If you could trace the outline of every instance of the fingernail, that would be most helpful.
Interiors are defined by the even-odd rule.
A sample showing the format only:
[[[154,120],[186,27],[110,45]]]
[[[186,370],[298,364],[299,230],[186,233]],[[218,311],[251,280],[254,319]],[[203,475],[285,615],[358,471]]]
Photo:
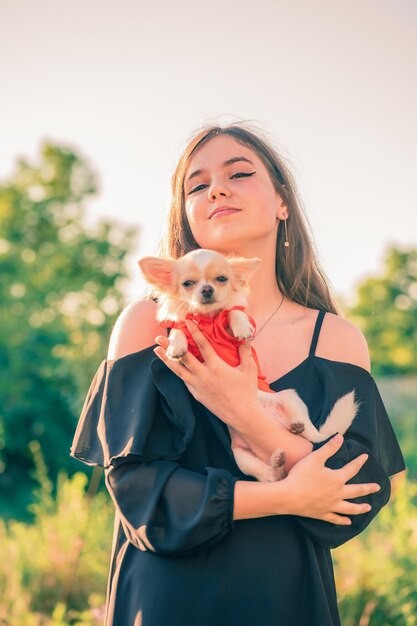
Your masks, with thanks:
[[[343,436],[340,434],[338,434],[334,436],[333,441],[334,443],[338,444],[342,442],[343,440]]]
[[[345,525],[351,525],[351,523],[352,523],[350,519],[348,519],[345,521]]]
[[[379,491],[381,490],[381,486],[380,485],[376,485],[374,489],[375,491]]]

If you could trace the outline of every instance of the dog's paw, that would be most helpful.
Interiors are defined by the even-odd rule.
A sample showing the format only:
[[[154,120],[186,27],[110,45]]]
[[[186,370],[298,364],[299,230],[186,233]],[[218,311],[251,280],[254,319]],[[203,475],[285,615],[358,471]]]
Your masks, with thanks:
[[[186,354],[188,347],[188,343],[185,334],[180,330],[174,329],[170,335],[169,340],[169,344],[167,348],[166,354],[169,359],[178,361],[180,359]]]
[[[282,466],[269,467],[266,474],[265,481],[266,482],[276,482],[284,479],[286,476],[284,465],[280,465]]]
[[[251,323],[246,313],[240,310],[231,310],[229,316],[229,327],[231,332],[234,337],[240,340],[246,340],[253,337],[255,332],[255,328]]]
[[[167,349],[166,354],[169,359],[178,361],[179,360],[185,355],[187,350],[185,349],[179,348],[175,346],[169,346]]]
[[[281,467],[277,467],[273,468],[274,475],[275,477],[275,481],[279,481],[284,479],[285,478],[287,474],[286,474],[284,466],[279,466]]]
[[[234,337],[240,340],[247,340],[253,337],[254,336],[255,328],[249,323],[247,324],[242,324],[241,327],[232,329]]]
[[[294,421],[290,423],[290,432],[297,435],[301,434],[305,430],[305,426],[304,423],[300,422]]]
[[[246,317],[239,317],[232,320],[231,319],[230,328],[234,337],[240,340],[246,340],[253,337],[255,330],[253,326]]]
[[[285,463],[286,458],[285,451],[281,449],[277,448],[272,454],[270,459],[270,463],[273,468],[275,468],[282,467]]]

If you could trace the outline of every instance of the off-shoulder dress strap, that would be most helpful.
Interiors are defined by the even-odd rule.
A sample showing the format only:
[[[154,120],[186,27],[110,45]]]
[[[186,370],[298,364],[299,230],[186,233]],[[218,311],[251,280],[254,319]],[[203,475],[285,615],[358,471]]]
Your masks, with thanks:
[[[326,312],[322,310],[320,310],[317,316],[314,330],[311,344],[310,349],[309,356],[314,356],[316,349],[319,336],[323,320]]]

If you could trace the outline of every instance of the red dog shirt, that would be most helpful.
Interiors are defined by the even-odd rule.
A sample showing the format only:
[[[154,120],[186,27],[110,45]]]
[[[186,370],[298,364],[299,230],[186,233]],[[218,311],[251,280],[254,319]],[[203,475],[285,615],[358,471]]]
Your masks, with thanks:
[[[232,366],[236,366],[240,364],[239,347],[244,341],[236,338],[230,334],[227,330],[229,326],[229,314],[231,310],[239,310],[244,311],[244,306],[236,306],[231,309],[225,309],[213,315],[193,314],[187,314],[185,319],[197,322],[199,330],[203,333],[218,355],[227,363]],[[168,328],[174,328],[182,330],[186,334],[188,345],[188,350],[203,363],[203,359],[197,345],[187,327],[184,321],[175,322],[170,320],[164,320],[161,325]],[[258,376],[258,389],[263,391],[272,392],[266,381],[266,377],[262,374],[258,358],[255,349],[251,348],[253,357],[257,366]],[[248,315],[250,322],[255,330],[256,326],[254,320]]]

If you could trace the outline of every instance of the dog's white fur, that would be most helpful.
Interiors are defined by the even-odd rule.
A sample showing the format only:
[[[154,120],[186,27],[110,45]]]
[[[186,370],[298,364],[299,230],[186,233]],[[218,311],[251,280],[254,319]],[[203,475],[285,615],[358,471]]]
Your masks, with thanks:
[[[157,321],[184,321],[188,313],[213,315],[223,309],[231,309],[236,306],[246,307],[249,290],[249,278],[261,260],[225,256],[210,250],[198,249],[177,260],[169,258],[145,257],[138,262],[146,279],[153,287],[158,299]],[[337,432],[344,434],[356,416],[359,406],[356,402],[353,390],[338,399],[322,426],[318,430],[310,420],[307,407],[294,389],[287,389],[277,393],[259,392],[259,398],[266,410],[291,431],[315,443],[321,442]],[[233,451],[237,464],[243,473],[256,477],[260,481],[275,481],[284,478],[285,452],[281,449],[274,450],[269,465],[257,457],[236,430],[229,427]],[[254,329],[244,311],[232,310],[229,315],[229,327],[233,336],[242,340],[251,339]],[[187,337],[181,329],[173,329],[169,335],[168,358],[178,360],[187,352]]]

